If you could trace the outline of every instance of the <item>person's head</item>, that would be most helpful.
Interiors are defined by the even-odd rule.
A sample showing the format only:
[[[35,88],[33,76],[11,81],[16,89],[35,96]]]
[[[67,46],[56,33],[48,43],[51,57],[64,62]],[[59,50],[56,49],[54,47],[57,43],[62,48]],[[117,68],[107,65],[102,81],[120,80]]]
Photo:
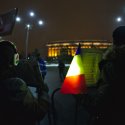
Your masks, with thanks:
[[[12,42],[5,40],[4,40],[0,42],[0,67],[5,68],[6,66],[6,68],[14,66],[17,66],[19,61],[19,53],[18,55],[16,47]]]
[[[112,35],[113,39],[113,45],[118,46],[124,45],[125,43],[125,26],[120,26],[114,30]]]
[[[36,57],[37,60],[41,59],[41,57],[40,53],[38,53],[37,52]]]

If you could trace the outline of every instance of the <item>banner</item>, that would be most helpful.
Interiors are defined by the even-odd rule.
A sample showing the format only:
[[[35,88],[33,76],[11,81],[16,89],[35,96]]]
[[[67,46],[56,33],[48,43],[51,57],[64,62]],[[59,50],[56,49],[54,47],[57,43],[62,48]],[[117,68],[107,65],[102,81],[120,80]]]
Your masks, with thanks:
[[[0,36],[10,35],[12,32],[14,27],[17,14],[18,10],[19,9],[15,8],[6,13],[2,14],[0,14]]]

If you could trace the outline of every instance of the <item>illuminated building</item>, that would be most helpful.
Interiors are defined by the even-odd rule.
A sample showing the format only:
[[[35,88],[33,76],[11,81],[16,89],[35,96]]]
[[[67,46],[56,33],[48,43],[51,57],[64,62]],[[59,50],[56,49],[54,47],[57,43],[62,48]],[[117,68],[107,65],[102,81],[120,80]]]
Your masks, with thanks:
[[[54,41],[50,43],[47,44],[48,50],[48,57],[56,57],[61,55],[61,50],[63,50],[63,49],[67,50],[67,55],[75,56],[74,55],[76,50],[79,43],[81,44],[81,48],[92,49],[90,48],[104,49],[108,48],[111,44],[111,42],[109,42],[106,40],[64,40],[62,41]]]

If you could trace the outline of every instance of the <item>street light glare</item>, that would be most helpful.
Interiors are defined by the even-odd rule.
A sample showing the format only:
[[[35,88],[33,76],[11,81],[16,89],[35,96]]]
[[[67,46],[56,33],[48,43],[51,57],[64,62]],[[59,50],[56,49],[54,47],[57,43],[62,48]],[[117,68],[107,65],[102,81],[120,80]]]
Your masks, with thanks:
[[[121,16],[120,18],[119,16],[116,20],[118,21],[116,22],[121,22],[122,20]]]
[[[21,18],[20,17],[16,17],[16,22],[20,22],[21,20]]]
[[[43,21],[41,20],[39,20],[38,23],[39,25],[43,25]]]
[[[27,24],[26,27],[29,28],[32,26],[29,24]]]
[[[30,12],[30,16],[33,17],[35,16],[34,12]]]
[[[32,18],[32,17],[37,16],[35,14],[33,11],[31,11],[27,13],[28,14],[28,17],[31,17],[30,20],[28,24],[26,24],[27,21],[27,19],[25,20],[25,19],[21,19],[19,16],[15,18],[15,20],[16,22],[20,22],[20,21],[23,22],[23,21],[26,21],[26,22],[24,22],[25,23],[25,29],[26,29],[25,54],[27,60],[27,55],[28,55],[28,41],[29,41],[29,33],[33,26],[36,25],[37,22],[37,26],[39,25],[39,26],[42,26],[44,22],[42,20],[37,20],[36,22],[35,18]],[[34,20],[31,20],[31,18]],[[35,20],[35,22],[33,22]],[[40,19],[40,18],[39,19]]]

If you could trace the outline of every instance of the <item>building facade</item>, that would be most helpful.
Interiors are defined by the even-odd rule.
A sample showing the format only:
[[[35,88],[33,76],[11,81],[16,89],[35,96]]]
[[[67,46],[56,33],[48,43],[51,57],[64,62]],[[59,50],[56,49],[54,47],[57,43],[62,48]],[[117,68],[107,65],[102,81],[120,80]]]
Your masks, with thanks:
[[[65,40],[61,41],[54,41],[50,43],[49,43],[46,45],[48,49],[48,57],[56,57],[61,55],[61,52],[64,52],[64,49],[67,53],[67,55],[74,56],[74,55],[79,43],[81,44],[81,48],[92,49],[90,48],[104,49],[109,48],[107,47],[111,46],[111,42],[110,42],[106,40]]]

